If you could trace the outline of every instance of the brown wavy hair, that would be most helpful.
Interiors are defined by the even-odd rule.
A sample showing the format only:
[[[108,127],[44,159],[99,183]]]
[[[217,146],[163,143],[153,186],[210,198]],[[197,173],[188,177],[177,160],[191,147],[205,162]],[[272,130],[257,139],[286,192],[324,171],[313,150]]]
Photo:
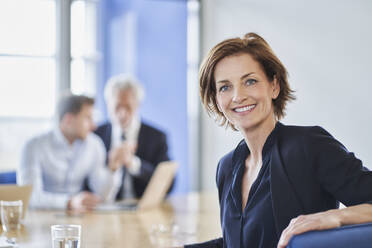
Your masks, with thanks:
[[[280,92],[277,98],[273,99],[274,111],[275,116],[279,120],[285,116],[285,110],[287,102],[295,99],[294,92],[290,87],[288,81],[288,74],[285,67],[274,53],[269,45],[262,37],[255,33],[248,33],[242,38],[234,38],[225,40],[213,47],[203,61],[200,68],[199,75],[199,87],[201,100],[209,115],[214,115],[221,126],[227,125],[237,130],[226,118],[218,108],[216,98],[216,85],[214,76],[215,68],[218,62],[224,58],[229,56],[242,54],[246,53],[253,57],[253,59],[259,63],[269,81],[272,82],[275,77],[280,86]]]

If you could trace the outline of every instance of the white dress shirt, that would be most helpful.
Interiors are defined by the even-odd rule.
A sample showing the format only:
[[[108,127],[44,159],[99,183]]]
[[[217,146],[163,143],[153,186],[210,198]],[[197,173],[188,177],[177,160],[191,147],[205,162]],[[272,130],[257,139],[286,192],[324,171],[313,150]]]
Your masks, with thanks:
[[[88,177],[89,185],[93,192],[105,200],[108,195],[114,190],[114,185],[120,182],[115,182],[119,178],[116,174],[119,172],[112,173],[105,165],[106,152],[103,144],[99,137],[92,133],[87,136],[85,140],[77,140],[70,144],[61,132],[58,127],[47,133],[33,138],[27,142],[23,150],[20,167],[17,176],[18,183],[22,185],[29,184],[33,184],[33,190],[30,202],[30,207],[41,208],[66,208],[69,199],[82,190],[84,179]]]

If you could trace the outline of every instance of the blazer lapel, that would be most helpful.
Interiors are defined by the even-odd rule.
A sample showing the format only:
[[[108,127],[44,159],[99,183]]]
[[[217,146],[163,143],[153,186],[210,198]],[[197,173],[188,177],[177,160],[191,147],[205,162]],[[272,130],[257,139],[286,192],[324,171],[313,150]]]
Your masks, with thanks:
[[[242,212],[242,205],[241,186],[242,177],[241,173],[239,173],[240,168],[234,168],[233,174],[233,178],[232,183],[230,187],[230,196],[232,199],[234,207],[235,206],[237,214],[238,212],[240,217],[241,214]],[[236,165],[234,166],[238,167],[240,166]]]
[[[303,213],[303,210],[299,201],[295,194],[294,189],[288,177],[286,172],[286,168],[281,158],[277,144],[275,143],[272,151],[271,174],[271,190],[272,198],[273,210],[278,238],[282,232],[288,225],[291,219],[294,218]]]
[[[244,141],[240,143],[233,156],[232,163],[232,182],[230,188],[230,196],[232,199],[234,207],[235,206],[237,213],[242,214],[242,195],[241,191],[242,179],[244,172],[244,166],[245,160],[248,155],[249,151]]]

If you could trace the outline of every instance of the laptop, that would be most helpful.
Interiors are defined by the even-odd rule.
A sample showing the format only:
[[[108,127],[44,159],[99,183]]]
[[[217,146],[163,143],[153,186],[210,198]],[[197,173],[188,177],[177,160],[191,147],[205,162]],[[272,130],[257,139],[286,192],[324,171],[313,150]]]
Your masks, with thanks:
[[[23,204],[22,218],[24,218],[26,212],[28,207],[29,201],[32,191],[32,185],[24,185],[22,186],[14,184],[3,184],[5,185],[0,185],[0,200],[7,201],[13,201],[22,200]]]
[[[163,201],[175,175],[178,166],[176,162],[172,161],[166,161],[158,164],[144,192],[142,196],[139,200],[125,200],[117,202],[111,203],[106,203],[100,204],[94,209],[97,211],[110,211],[133,210],[140,210],[149,209],[157,206]]]

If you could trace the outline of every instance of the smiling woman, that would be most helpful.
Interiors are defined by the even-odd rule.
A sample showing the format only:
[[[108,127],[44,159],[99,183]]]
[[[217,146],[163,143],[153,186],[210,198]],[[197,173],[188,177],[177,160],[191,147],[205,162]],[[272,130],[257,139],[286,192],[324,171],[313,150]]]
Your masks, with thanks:
[[[275,116],[279,119],[283,117],[287,101],[294,100],[293,90],[290,89],[287,78],[287,71],[279,59],[275,55],[268,44],[261,37],[254,33],[247,33],[243,39],[237,38],[224,41],[214,47],[207,56],[200,70],[200,91],[201,99],[208,112],[212,114],[216,114],[222,125],[227,124],[233,127],[232,122],[227,122],[228,120],[219,108],[216,99],[221,91],[225,91],[228,87],[224,85],[223,89],[217,87],[216,83],[227,83],[230,81],[226,78],[217,78],[225,75],[224,73],[229,73],[234,75],[226,75],[227,76],[235,76],[249,84],[253,84],[257,82],[258,72],[261,77],[260,79],[277,84],[280,90],[278,95],[273,99]],[[240,61],[230,61],[234,59],[244,61],[245,64],[240,65]],[[225,70],[225,64],[230,67],[230,71]],[[240,68],[234,68],[237,63]],[[248,63],[249,67],[245,67]]]
[[[287,80],[287,71],[263,38],[254,33],[248,33],[242,38],[228,39],[216,45],[207,56],[200,69],[200,93],[202,101],[209,113],[216,115],[222,125],[226,124],[239,131],[244,138],[235,149],[223,157],[218,164],[216,180],[219,194],[223,238],[200,244],[196,244],[185,247],[285,247],[293,235],[312,230],[328,229],[344,225],[368,222],[372,220],[372,173],[362,166],[360,161],[329,133],[319,126],[304,127],[296,126],[286,126],[278,121],[283,117],[287,102],[295,98]],[[349,207],[337,210],[340,202]]]
[[[217,106],[230,123],[240,130],[253,128],[263,122],[274,122],[274,108],[272,108],[272,103],[278,96],[280,89],[275,77],[270,83],[265,74],[261,69],[259,64],[248,54],[241,54],[239,55],[234,55],[224,58],[216,65],[215,74],[217,94],[216,93]]]

